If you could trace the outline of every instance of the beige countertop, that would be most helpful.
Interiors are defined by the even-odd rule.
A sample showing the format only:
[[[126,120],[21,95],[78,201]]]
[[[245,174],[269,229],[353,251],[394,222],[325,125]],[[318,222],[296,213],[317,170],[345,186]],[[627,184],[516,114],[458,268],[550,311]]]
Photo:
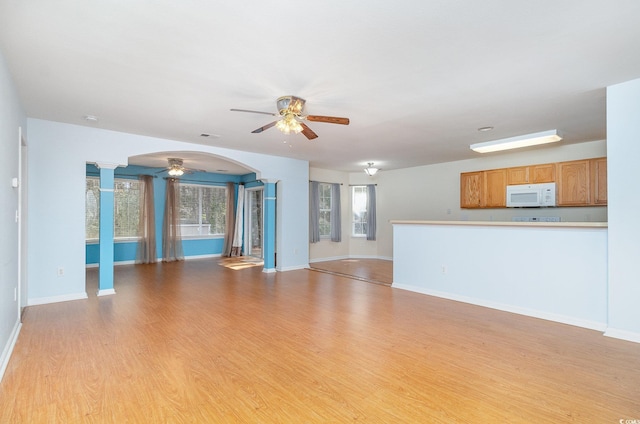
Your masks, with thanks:
[[[539,221],[533,222],[490,221],[437,221],[403,220],[391,220],[390,224],[407,225],[441,225],[464,226],[502,226],[525,227],[555,227],[564,228],[568,227],[583,228],[608,228],[608,222],[543,222]]]

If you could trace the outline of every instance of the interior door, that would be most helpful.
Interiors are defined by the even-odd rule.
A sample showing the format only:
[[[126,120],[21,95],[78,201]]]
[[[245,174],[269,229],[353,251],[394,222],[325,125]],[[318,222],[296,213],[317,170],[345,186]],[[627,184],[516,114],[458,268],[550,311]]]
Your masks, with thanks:
[[[263,231],[264,227],[263,222],[263,187],[246,190],[245,211],[246,211],[245,228],[244,232],[246,236],[245,244],[248,256],[259,258],[263,258]]]

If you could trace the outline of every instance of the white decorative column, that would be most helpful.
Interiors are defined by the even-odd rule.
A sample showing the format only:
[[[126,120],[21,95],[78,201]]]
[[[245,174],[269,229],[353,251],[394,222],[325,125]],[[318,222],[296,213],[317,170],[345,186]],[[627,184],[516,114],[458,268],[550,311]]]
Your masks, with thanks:
[[[101,296],[115,294],[114,285],[114,170],[119,165],[108,163],[95,163],[100,171],[100,204],[99,227],[99,289],[96,295]]]

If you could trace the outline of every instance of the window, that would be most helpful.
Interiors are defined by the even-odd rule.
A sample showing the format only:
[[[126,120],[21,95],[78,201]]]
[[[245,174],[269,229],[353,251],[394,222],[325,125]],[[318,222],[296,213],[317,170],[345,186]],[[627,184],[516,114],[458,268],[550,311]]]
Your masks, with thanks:
[[[114,179],[114,239],[119,239],[134,238],[138,236],[139,206],[140,202],[140,181],[136,180],[122,179]],[[87,240],[92,240],[99,239],[100,192],[99,187],[100,183],[98,177],[87,177],[86,182],[85,205],[86,209],[85,224],[85,236]]]
[[[91,177],[87,177],[86,180],[85,205],[85,236],[87,240],[99,239],[99,198],[100,194],[99,189],[99,178]]]
[[[358,237],[366,237],[367,231],[367,186],[352,186],[352,210],[353,214],[352,227],[352,235]]]
[[[179,188],[180,192],[180,226],[181,236],[186,237],[223,236],[225,232],[226,218],[226,188],[222,187],[188,184],[180,184]]]
[[[331,225],[331,208],[332,204],[331,189],[331,185],[326,183],[319,183],[319,194],[320,198],[319,203],[319,231],[321,237],[330,237]]]

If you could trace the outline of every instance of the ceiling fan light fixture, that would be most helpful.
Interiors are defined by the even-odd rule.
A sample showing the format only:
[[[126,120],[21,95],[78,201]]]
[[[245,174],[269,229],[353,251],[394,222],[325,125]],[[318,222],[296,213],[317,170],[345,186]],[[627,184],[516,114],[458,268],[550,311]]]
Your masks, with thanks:
[[[287,114],[291,114],[300,115],[304,107],[305,101],[304,99],[294,96],[283,96],[277,99],[277,108],[280,115],[284,116]]]
[[[480,153],[487,153],[499,151],[519,148],[561,141],[562,137],[557,130],[550,130],[537,133],[524,135],[481,143],[478,143],[470,145],[470,149]]]
[[[183,160],[178,158],[170,158],[168,159],[169,165],[168,175],[174,177],[182,176],[184,173]]]
[[[290,134],[292,132],[296,134],[300,133],[303,129],[301,125],[297,120],[293,113],[286,113],[283,118],[276,123],[276,127],[282,132],[286,134]]]
[[[368,167],[364,169],[364,172],[369,176],[374,176],[379,170],[379,168],[373,167],[374,163],[370,162],[368,163]]]

